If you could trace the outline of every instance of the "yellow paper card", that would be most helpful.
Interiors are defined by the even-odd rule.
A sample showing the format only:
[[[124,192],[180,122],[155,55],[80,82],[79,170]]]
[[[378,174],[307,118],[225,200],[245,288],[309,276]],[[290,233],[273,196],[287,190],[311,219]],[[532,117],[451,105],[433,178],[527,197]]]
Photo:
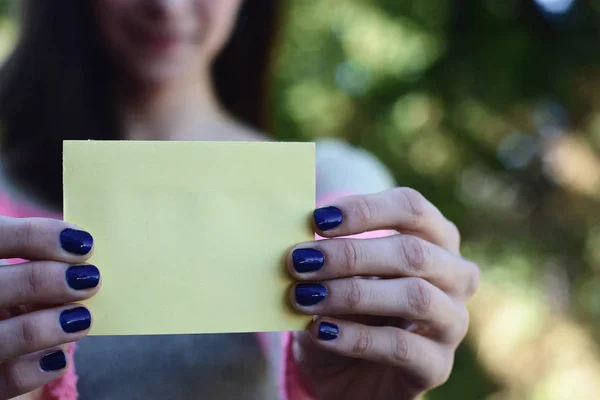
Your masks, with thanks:
[[[89,262],[101,269],[103,287],[96,296],[85,303],[93,313],[92,335],[171,334],[304,330],[309,319],[292,311],[287,301],[287,293],[291,280],[284,268],[284,257],[292,245],[315,238],[310,228],[309,217],[315,203],[315,149],[313,143],[228,142],[82,141],[64,141],[64,219],[89,231],[95,239],[95,250]]]

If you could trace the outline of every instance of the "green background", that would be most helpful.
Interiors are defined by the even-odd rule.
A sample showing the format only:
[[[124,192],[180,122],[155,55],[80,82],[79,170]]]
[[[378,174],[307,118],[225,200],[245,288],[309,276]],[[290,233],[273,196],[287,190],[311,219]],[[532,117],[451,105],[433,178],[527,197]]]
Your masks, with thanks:
[[[448,384],[429,394],[428,399],[600,399],[600,359],[598,355],[600,304],[600,204],[600,69],[600,3],[576,1],[566,15],[549,15],[533,1],[382,0],[374,1],[298,0],[289,2],[273,100],[273,131],[283,139],[310,139],[314,137],[339,137],[373,152],[389,167],[400,185],[418,189],[459,226],[464,236],[464,254],[476,260],[482,269],[483,286],[471,306],[473,317],[470,335],[457,354],[455,369]]]

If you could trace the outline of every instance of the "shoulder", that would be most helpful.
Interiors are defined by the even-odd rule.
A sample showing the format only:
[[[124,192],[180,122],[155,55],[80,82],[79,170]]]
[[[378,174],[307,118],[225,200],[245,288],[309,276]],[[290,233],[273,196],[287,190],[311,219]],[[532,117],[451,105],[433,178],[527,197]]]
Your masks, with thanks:
[[[396,182],[388,169],[371,153],[363,149],[354,147],[343,141],[336,139],[325,139],[316,141],[317,187],[317,196],[321,198],[335,194],[345,194],[354,193],[359,194],[372,193],[396,187]]]

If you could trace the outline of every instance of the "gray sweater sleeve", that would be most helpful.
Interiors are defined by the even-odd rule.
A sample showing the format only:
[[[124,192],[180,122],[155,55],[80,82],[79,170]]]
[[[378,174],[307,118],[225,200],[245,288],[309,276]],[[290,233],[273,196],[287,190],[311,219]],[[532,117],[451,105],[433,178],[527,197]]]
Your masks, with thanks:
[[[333,193],[345,193],[350,192],[360,194],[373,193],[392,188],[396,186],[394,179],[385,166],[373,155],[365,150],[353,147],[346,143],[336,139],[327,139],[316,142],[317,183],[317,197],[321,198]]]

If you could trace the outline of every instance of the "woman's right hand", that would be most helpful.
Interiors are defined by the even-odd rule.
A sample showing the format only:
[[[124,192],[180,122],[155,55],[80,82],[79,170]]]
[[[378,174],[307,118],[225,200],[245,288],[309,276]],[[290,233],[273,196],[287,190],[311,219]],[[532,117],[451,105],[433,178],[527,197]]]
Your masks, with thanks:
[[[58,378],[67,370],[68,362],[65,352],[69,344],[86,336],[91,325],[91,316],[88,310],[75,302],[90,298],[99,290],[100,274],[96,267],[85,263],[93,251],[93,240],[90,234],[59,220],[39,218],[11,218],[1,216],[0,221],[0,259],[19,258],[32,261],[17,264],[0,266],[0,400],[9,399],[32,391]]]

